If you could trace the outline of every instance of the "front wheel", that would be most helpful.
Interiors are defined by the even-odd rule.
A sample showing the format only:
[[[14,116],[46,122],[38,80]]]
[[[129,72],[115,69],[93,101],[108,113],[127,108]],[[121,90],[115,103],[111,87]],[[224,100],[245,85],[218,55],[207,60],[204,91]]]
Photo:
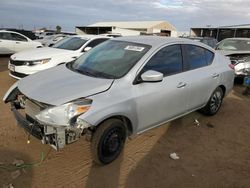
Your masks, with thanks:
[[[118,157],[122,150],[123,149],[126,138],[126,128],[124,124],[121,120],[117,119],[109,119],[98,126],[98,127],[94,133],[92,139],[91,146],[92,154],[94,161],[98,164],[108,164],[110,163]]]
[[[219,86],[213,93],[210,98],[208,102],[205,107],[201,109],[201,112],[206,115],[215,115],[219,110],[221,106],[223,98],[223,92],[221,88]]]

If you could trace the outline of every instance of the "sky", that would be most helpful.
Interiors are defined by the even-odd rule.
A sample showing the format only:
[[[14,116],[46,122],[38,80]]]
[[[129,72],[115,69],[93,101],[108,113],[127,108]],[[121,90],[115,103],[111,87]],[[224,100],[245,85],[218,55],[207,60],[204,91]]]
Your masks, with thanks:
[[[60,25],[63,31],[74,31],[75,26],[83,26],[97,22],[104,21],[137,21],[160,20],[164,20],[169,22],[176,27],[178,31],[188,31],[192,27],[217,26],[243,24],[250,24],[250,0],[156,0],[152,1],[148,0],[67,0],[0,0],[0,27],[9,27],[29,29],[37,29],[43,27],[50,29],[55,29],[56,25]]]

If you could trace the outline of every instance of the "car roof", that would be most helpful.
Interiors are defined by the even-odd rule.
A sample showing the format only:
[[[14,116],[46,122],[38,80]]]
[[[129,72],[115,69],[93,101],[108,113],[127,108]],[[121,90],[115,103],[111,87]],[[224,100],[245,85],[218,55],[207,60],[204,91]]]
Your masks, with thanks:
[[[72,35],[68,37],[79,37],[83,39],[88,39],[86,40],[101,38],[111,38],[111,37],[96,35]]]
[[[6,30],[0,30],[0,32],[5,32],[14,33],[21,34],[22,36],[22,34],[14,31]]]
[[[167,44],[174,43],[185,43],[192,44],[204,47],[205,48],[209,49],[213,51],[212,48],[211,48],[204,44],[196,41],[184,38],[171,37],[159,36],[130,36],[126,37],[113,38],[110,40],[123,41],[137,43],[148,45],[149,45],[156,48]]]

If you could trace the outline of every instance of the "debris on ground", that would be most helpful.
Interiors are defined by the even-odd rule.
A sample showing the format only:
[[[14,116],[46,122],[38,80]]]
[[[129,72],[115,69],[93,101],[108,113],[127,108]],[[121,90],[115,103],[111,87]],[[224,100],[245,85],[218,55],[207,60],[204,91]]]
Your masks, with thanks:
[[[176,160],[180,159],[180,157],[175,153],[171,153],[170,156],[171,159]]]
[[[194,119],[194,123],[196,126],[200,126],[200,122],[196,119]]]
[[[10,185],[3,185],[3,188],[14,188],[13,184],[8,184]]]
[[[24,164],[24,161],[23,160],[15,159],[14,160],[12,164],[16,166],[20,166]]]
[[[214,128],[214,125],[209,122],[205,125],[207,125],[207,127],[212,128]]]
[[[21,175],[21,171],[20,170],[16,170],[16,171],[11,172],[11,175],[12,179],[16,179],[17,178]]]

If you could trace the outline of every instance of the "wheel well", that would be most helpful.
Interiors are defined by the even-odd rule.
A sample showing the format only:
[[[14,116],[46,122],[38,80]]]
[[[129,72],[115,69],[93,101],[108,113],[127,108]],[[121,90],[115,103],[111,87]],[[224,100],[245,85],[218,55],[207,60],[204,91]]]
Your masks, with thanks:
[[[226,87],[223,85],[218,86],[222,89],[223,93],[223,98],[226,92]]]
[[[113,116],[106,119],[99,123],[98,126],[104,122],[105,121],[109,119],[115,118],[120,120],[126,125],[127,131],[128,136],[132,135],[133,131],[132,123],[129,118],[125,117],[127,116],[122,116],[116,115],[118,116]]]

